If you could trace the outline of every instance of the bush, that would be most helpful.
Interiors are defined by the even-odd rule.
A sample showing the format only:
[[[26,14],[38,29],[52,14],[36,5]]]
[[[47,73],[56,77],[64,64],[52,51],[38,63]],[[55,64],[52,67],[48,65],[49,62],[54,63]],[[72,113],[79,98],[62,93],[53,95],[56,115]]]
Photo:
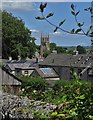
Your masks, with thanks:
[[[33,90],[39,90],[44,91],[48,84],[47,81],[39,77],[21,77],[21,78],[23,82],[22,83],[22,87],[24,88],[29,92],[31,92]]]
[[[54,89],[45,90],[45,89],[47,86],[48,85],[46,81],[40,78],[35,78],[23,77],[23,87],[24,87],[26,91],[26,95],[29,95],[27,96],[32,98],[30,99],[41,100],[42,100],[46,102],[51,103],[58,105],[57,109],[51,113],[49,114],[49,118],[53,119],[57,119],[74,120],[92,120],[93,116],[93,83],[77,80],[66,81],[64,80],[60,80],[54,83],[53,88]]]
[[[65,81],[67,82],[60,80],[62,81],[57,81],[54,86],[53,88],[56,93],[54,100],[54,102],[59,103],[57,104],[61,104],[68,103],[64,109],[58,109],[57,112],[58,110],[58,115],[57,115],[58,117],[60,112],[61,113],[65,115],[65,120],[66,118],[69,119],[84,120],[91,120],[90,117],[91,116],[93,116],[93,83],[86,82],[77,80],[78,81]],[[73,116],[73,113],[75,113],[75,116]]]
[[[66,80],[59,80],[57,81],[56,81],[53,87],[54,92],[55,91],[59,91],[63,90],[64,87],[71,84],[71,82]]]

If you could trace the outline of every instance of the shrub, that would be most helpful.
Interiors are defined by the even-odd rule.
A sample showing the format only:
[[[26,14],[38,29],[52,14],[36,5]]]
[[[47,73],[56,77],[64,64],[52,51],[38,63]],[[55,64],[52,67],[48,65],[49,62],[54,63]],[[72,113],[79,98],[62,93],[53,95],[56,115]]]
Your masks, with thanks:
[[[56,81],[53,87],[53,90],[56,91],[60,91],[66,86],[71,84],[71,82],[66,80],[60,80]]]
[[[39,90],[44,91],[48,84],[47,81],[39,77],[21,77],[21,78],[23,82],[22,83],[22,87],[24,88],[29,92],[31,92],[31,90]]]
[[[75,113],[76,116],[73,117],[75,117],[74,119],[79,120],[90,120],[90,118],[88,117],[93,116],[93,83],[86,82],[78,80],[76,81],[77,80],[73,81],[74,80],[65,82],[61,80],[62,81],[57,81],[55,84],[53,89],[54,89],[56,93],[55,97],[56,97],[57,100],[58,98],[59,104],[68,103],[67,107],[62,110],[63,109],[60,109],[56,110],[60,112],[57,114],[62,113],[62,114],[65,113],[65,118],[72,119],[73,119],[73,118],[72,113]],[[54,100],[55,102],[55,99]],[[57,104],[57,101],[56,102]]]

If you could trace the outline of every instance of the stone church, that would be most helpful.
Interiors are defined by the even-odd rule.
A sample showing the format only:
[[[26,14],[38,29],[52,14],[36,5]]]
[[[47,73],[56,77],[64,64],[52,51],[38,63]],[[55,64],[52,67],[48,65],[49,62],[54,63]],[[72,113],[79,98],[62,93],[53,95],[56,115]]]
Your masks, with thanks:
[[[45,51],[49,51],[50,49],[50,48],[49,35],[44,36],[41,32],[41,41],[40,54],[42,58],[43,56]]]

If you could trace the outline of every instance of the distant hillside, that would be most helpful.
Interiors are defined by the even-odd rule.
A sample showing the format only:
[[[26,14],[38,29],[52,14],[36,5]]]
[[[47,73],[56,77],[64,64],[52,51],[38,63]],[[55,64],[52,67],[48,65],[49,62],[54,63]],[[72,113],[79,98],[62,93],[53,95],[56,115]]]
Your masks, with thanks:
[[[76,49],[77,46],[63,46],[63,48],[66,48],[70,50],[71,49],[72,50]],[[91,46],[82,46],[87,49],[91,49]]]

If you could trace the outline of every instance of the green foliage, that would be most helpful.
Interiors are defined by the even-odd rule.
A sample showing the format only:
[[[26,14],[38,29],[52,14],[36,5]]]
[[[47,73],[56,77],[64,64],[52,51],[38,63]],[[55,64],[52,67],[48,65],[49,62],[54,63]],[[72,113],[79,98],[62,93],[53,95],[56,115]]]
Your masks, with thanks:
[[[45,17],[48,18],[54,15],[54,13],[50,13]]]
[[[81,81],[70,81],[66,82],[66,81],[61,80],[56,82],[53,88],[55,90],[54,94],[51,94],[53,97],[52,103],[53,102],[60,105],[61,104],[63,103],[62,107],[61,107],[55,111],[56,113],[55,117],[58,118],[59,118],[59,115],[61,119],[73,119],[77,120],[79,119],[84,120],[82,119],[87,120],[87,119],[89,120],[93,117],[90,116],[93,116],[93,110],[92,112],[93,104],[93,97],[92,90],[93,92],[92,84],[87,82]]]
[[[71,4],[71,7],[74,12],[75,9],[74,4]]]
[[[46,58],[50,53],[50,51],[48,50],[44,52],[43,56]]]
[[[59,26],[61,26],[66,20],[65,19],[59,23]]]
[[[75,32],[75,29],[73,29],[69,32],[72,34],[76,33]]]
[[[35,17],[37,20],[44,20],[45,18],[41,16]]]
[[[57,53],[66,53],[66,51],[63,47],[59,46],[56,47]]]
[[[67,80],[59,80],[55,82],[52,88],[53,89],[47,89],[46,82],[40,78],[29,78],[25,77],[21,80],[25,81],[23,83],[23,88],[25,88],[24,94],[30,98],[30,99],[39,100],[43,100],[45,102],[52,103],[57,105],[57,108],[51,113],[47,114],[43,114],[42,111],[34,112],[33,111],[34,117],[34,118],[45,119],[56,119],[61,120],[59,119],[72,120],[92,120],[93,118],[93,83],[77,80],[65,81]],[[46,87],[46,90],[45,88]]]
[[[58,28],[57,26],[54,30],[55,33],[58,29]]]
[[[50,50],[51,52],[56,49],[56,44],[54,43],[50,43]]]
[[[39,90],[44,91],[47,85],[47,82],[41,78],[39,77],[23,77],[25,76],[19,78],[22,79],[23,82],[22,86],[25,87],[25,90],[31,92],[33,90]]]
[[[33,37],[32,36],[32,40],[28,45],[28,57],[31,58],[34,56],[37,48],[35,42],[36,39]]]
[[[84,21],[83,23],[78,23],[78,26],[81,27],[84,25]]]
[[[66,53],[69,54],[73,54],[75,52],[72,50],[67,50]]]
[[[86,35],[84,36],[92,37],[93,35],[91,32],[91,31],[90,29],[89,31],[90,27],[89,28],[87,32],[85,32],[85,31],[82,27],[84,24],[84,22],[82,23],[79,22],[77,18],[78,14],[79,16],[80,10],[76,11],[76,8],[74,4],[71,4],[71,14],[74,16],[76,24],[77,24],[78,28],[77,27],[76,31],[74,27],[71,31],[67,30],[66,30],[62,28],[61,27],[65,21],[65,19],[58,24],[60,25],[56,25],[49,21],[48,18],[52,17],[54,14],[55,13],[49,13],[45,18],[44,13],[44,9],[46,8],[47,4],[47,3],[42,4],[41,2],[40,7],[41,15],[43,16],[39,16],[35,18],[39,20],[44,20],[48,23],[54,27],[55,27],[54,31],[55,33],[58,29],[62,31],[63,32],[71,34]],[[90,14],[93,14],[93,12],[92,7],[90,7],[83,10],[90,12]]]
[[[85,54],[86,53],[86,49],[82,46],[78,45],[77,48],[78,53],[81,54]]]
[[[18,55],[19,55],[23,58],[22,59],[26,58],[28,54],[30,54],[28,50],[30,46],[31,48],[31,45],[34,49],[35,45],[35,41],[33,45],[32,43],[33,39],[31,36],[31,32],[25,25],[24,21],[20,18],[14,17],[12,14],[5,11],[2,11],[2,49],[3,47],[2,52],[3,58],[9,58],[7,57],[12,56],[14,60],[15,59],[18,59]],[[34,54],[33,48],[32,51]]]
[[[47,3],[42,4],[41,2],[40,7],[40,11],[43,12],[44,12],[44,8],[46,8],[47,4]]]
[[[53,87],[54,92],[55,91],[59,91],[63,89],[65,85],[69,84],[70,82],[64,80],[60,80],[56,82],[55,83]]]
[[[82,30],[81,27],[79,30],[78,28],[75,32],[76,34]]]

